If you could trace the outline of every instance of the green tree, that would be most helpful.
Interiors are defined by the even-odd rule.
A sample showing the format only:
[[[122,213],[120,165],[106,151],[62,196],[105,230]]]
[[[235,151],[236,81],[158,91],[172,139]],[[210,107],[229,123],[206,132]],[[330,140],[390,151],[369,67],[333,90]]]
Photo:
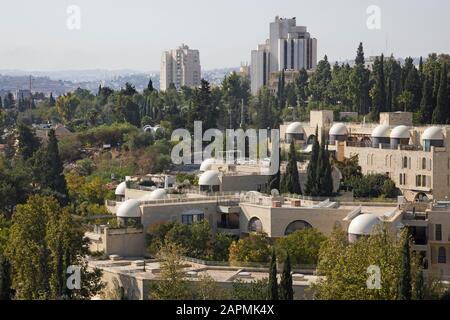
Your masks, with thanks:
[[[323,300],[396,300],[401,297],[400,286],[402,279],[402,252],[404,248],[404,232],[400,238],[387,227],[383,225],[376,228],[372,235],[358,239],[354,243],[349,243],[347,233],[339,227],[335,227],[334,231],[321,247],[317,272],[323,276],[320,281],[312,286],[316,299]],[[367,286],[367,280],[373,273],[368,271],[370,266],[379,266],[381,276],[381,289],[374,290]],[[411,277],[415,278],[422,270],[418,256],[409,247],[411,259]],[[429,283],[426,288],[431,288],[433,284]]]
[[[312,148],[311,157],[310,161],[307,168],[307,178],[305,186],[305,194],[309,196],[313,196],[317,195],[318,191],[317,180],[317,172],[319,157],[320,147],[318,137],[318,129],[316,126],[316,132],[315,137]]]
[[[290,149],[288,157],[288,161],[285,174],[283,176],[281,183],[281,193],[301,194],[301,189],[297,164],[295,144],[294,140],[292,140],[290,145]]]
[[[320,61],[317,66],[316,72],[311,76],[308,89],[311,95],[312,101],[324,102],[328,102],[326,94],[327,88],[331,81],[331,67],[329,63],[326,54],[324,59]]]
[[[251,233],[248,237],[239,239],[238,241],[234,241],[231,245],[229,249],[229,262],[233,265],[239,265],[240,263],[257,262],[269,262],[270,258],[271,251],[271,247],[269,242],[266,236],[259,234],[255,234]]]
[[[252,282],[246,282],[242,280],[237,280],[233,282],[232,299],[237,300],[268,300],[268,278],[263,278],[263,279],[251,281]]]
[[[450,122],[449,100],[448,93],[448,88],[447,84],[448,77],[447,64],[443,64],[441,72],[441,76],[438,94],[437,97],[436,107],[433,114],[433,124],[449,124]]]
[[[0,214],[0,300],[9,300],[13,297],[13,293],[11,285],[11,266],[9,261],[5,255],[5,250],[7,245],[9,234],[9,230],[11,222],[4,217],[4,216]]]
[[[358,112],[360,114],[364,115],[368,113],[370,104],[370,99],[369,92],[370,88],[369,75],[369,71],[365,67],[365,61],[364,56],[363,45],[364,44],[360,43],[355,61],[355,66],[350,77],[350,94],[353,106],[353,110]]]
[[[432,89],[432,85],[430,80],[426,75],[423,84],[422,95],[422,99],[419,112],[421,125],[422,124],[429,124],[432,122],[432,118],[434,109],[433,102]]]
[[[84,239],[84,233],[81,227],[73,221],[71,215],[60,207],[55,198],[38,196],[29,197],[26,204],[18,206],[12,220],[6,252],[12,268],[12,281],[16,299],[89,299],[103,289],[101,281],[101,272],[97,269],[89,271],[83,259],[88,252],[87,243]],[[67,274],[65,266],[74,265],[80,266],[81,276],[81,289],[67,291],[65,286]]]
[[[411,104],[413,101],[414,97],[413,95],[410,91],[404,90],[398,97],[397,99],[398,103],[403,105],[403,111],[411,111]]]
[[[385,83],[384,60],[384,55],[382,54],[380,58],[377,57],[374,64],[374,76],[375,82],[370,92],[370,95],[372,99],[372,117],[375,119],[379,119],[379,112],[387,112],[386,101],[386,92]]]
[[[401,271],[400,269],[401,275],[399,293],[400,294],[399,299],[402,300],[411,300],[412,296],[412,285],[411,272],[410,243],[410,239],[407,230],[404,231],[405,235],[403,241],[402,247],[401,258]]]
[[[184,250],[180,245],[168,242],[161,247],[161,248],[156,257],[160,260],[160,270],[161,268],[160,278],[153,287],[150,294],[151,294],[152,299],[161,300],[182,300],[191,298],[191,292],[188,281],[185,276],[184,265],[182,258],[184,254]]]
[[[270,264],[269,274],[268,293],[268,300],[278,300],[279,298],[278,286],[277,273],[277,261],[275,251],[275,249],[272,249],[272,254]]]
[[[18,142],[17,151],[18,154],[21,159],[26,161],[30,159],[33,155],[40,147],[40,142],[34,131],[31,128],[20,122],[17,127],[17,138]]]
[[[317,186],[316,188],[318,196],[331,196],[333,193],[333,189],[332,170],[329,157],[328,146],[325,140],[325,138],[323,135],[318,158],[317,171],[316,176],[317,182]]]
[[[321,232],[313,228],[303,228],[305,229],[298,230],[284,237],[282,237],[276,240],[276,248],[280,259],[285,259],[288,254],[294,265],[316,265],[318,261],[320,247],[326,238]]]
[[[289,254],[287,254],[283,266],[283,271],[281,276],[280,285],[280,299],[283,300],[293,300],[294,296],[293,287],[293,281],[291,271],[291,264]]]
[[[76,108],[80,105],[80,101],[76,95],[72,93],[68,93],[66,94],[58,97],[56,101],[56,107],[58,112],[60,116],[66,123],[71,121],[73,118],[75,114]]]
[[[297,96],[298,102],[299,100],[299,105],[303,105],[307,102],[308,96],[308,76],[307,72],[303,67],[299,72],[299,74],[295,81],[295,85]]]
[[[54,131],[52,128],[48,134],[48,140],[47,145],[41,146],[40,150],[36,153],[34,167],[36,179],[42,190],[50,190],[59,200],[63,204],[67,204],[67,194],[68,196],[66,181],[63,172],[63,164],[59,155],[58,142]]]

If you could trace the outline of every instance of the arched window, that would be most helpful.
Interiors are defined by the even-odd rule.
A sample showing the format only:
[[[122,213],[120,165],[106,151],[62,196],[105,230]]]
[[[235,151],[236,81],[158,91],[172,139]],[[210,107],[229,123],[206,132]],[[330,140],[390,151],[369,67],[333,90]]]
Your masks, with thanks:
[[[302,230],[306,228],[312,228],[312,226],[307,222],[302,220],[298,220],[293,222],[288,225],[285,231],[285,235],[288,235],[295,232],[295,231]]]
[[[263,231],[262,224],[261,220],[259,218],[253,217],[255,218],[250,219],[248,227],[248,231],[251,232],[256,232],[260,233]]]
[[[406,169],[407,167],[408,169],[408,159],[407,157],[403,157],[402,166],[402,168]]]
[[[438,252],[438,263],[442,264],[446,264],[446,249],[443,247],[439,247]]]

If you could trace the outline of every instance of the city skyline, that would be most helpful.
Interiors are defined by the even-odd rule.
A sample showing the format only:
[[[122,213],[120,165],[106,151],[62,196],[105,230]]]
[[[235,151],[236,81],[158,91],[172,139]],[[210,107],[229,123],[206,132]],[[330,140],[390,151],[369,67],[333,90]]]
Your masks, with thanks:
[[[15,69],[27,71],[39,71],[105,69],[111,70],[128,69],[139,71],[158,71],[161,52],[185,43],[200,51],[204,70],[238,66],[243,61],[250,62],[250,52],[267,38],[268,24],[277,15],[288,18],[297,17],[298,25],[306,26],[319,41],[318,60],[327,54],[330,61],[340,61],[354,58],[358,42],[364,42],[366,56],[393,53],[396,57],[425,56],[430,52],[450,53],[450,36],[447,32],[449,23],[444,17],[450,4],[437,0],[428,1],[426,5],[421,1],[361,1],[349,0],[347,6],[331,1],[323,0],[316,3],[286,0],[276,3],[272,1],[235,1],[213,4],[204,0],[178,2],[169,4],[155,1],[143,3],[136,0],[127,2],[111,4],[101,0],[94,3],[83,0],[73,1],[42,1],[37,4],[22,0],[5,5],[5,12],[11,12],[0,21],[0,33],[4,44],[0,52],[0,69]],[[367,26],[367,8],[372,5],[380,6],[381,12],[381,30],[370,30]],[[72,4],[80,8],[80,29],[70,30],[66,24],[72,13],[66,11]],[[411,35],[420,40],[411,42]]]

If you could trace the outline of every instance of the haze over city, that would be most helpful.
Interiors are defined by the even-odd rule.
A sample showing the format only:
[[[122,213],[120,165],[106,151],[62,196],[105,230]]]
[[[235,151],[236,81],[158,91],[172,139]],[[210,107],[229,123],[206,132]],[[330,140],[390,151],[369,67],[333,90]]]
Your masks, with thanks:
[[[312,36],[318,39],[318,58],[328,55],[330,61],[353,59],[359,42],[364,41],[366,56],[392,53],[397,57],[426,56],[431,52],[450,52],[450,35],[447,31],[450,26],[447,16],[450,9],[450,3],[438,0],[422,1],[349,0],[342,2],[326,0],[314,1],[284,0],[280,1],[256,0],[241,1],[231,0],[226,2],[201,0],[147,1],[132,0],[126,1],[49,0],[35,1],[18,1],[3,3],[0,24],[0,34],[2,41],[0,52],[0,69],[16,69],[28,71],[78,70],[87,69],[131,69],[139,71],[159,71],[161,52],[185,43],[200,50],[202,69],[208,69],[239,66],[242,61],[250,61],[250,51],[267,38],[269,22],[277,15],[285,17],[296,17],[298,24],[307,26]],[[372,4],[381,8],[381,30],[369,30],[366,24],[368,17],[366,10]],[[72,4],[81,9],[81,29],[71,31],[67,26],[67,9]]]

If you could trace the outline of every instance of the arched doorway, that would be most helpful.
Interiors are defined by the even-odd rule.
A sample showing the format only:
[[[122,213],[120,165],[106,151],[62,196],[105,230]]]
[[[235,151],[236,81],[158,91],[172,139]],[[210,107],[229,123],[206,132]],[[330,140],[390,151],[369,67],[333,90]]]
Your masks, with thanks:
[[[429,200],[428,196],[424,193],[418,193],[415,198],[415,201],[418,202],[429,202]]]
[[[260,219],[256,217],[252,217],[254,218],[250,219],[248,226],[248,231],[250,232],[254,232],[261,233],[263,230],[262,223]]]

